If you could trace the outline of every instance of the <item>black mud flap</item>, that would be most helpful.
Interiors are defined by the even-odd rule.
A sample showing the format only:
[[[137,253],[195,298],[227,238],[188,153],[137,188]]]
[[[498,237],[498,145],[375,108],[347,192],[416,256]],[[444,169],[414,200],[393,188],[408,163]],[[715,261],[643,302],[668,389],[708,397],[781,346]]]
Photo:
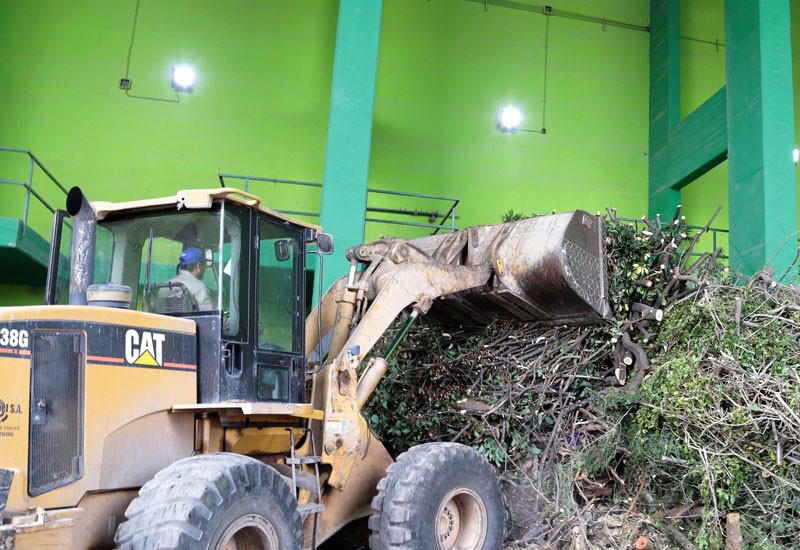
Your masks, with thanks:
[[[1,522],[8,500],[11,484],[15,473],[11,470],[0,468],[0,522]],[[4,536],[2,532],[0,532],[0,542],[2,542]],[[0,548],[5,548],[1,544]]]

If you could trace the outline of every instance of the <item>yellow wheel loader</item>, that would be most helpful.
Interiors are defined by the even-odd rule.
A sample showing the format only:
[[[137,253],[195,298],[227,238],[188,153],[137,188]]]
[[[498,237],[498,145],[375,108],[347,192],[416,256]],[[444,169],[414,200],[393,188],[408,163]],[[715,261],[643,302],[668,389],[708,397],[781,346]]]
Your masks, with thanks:
[[[49,548],[275,549],[314,548],[354,520],[368,517],[372,549],[494,549],[502,545],[506,516],[498,477],[488,462],[470,448],[450,442],[416,446],[393,461],[360,412],[387,369],[387,359],[369,356],[374,345],[399,316],[409,324],[419,317],[438,322],[485,323],[502,316],[545,323],[591,323],[608,317],[602,218],[578,211],[406,240],[387,238],[347,249],[351,269],[328,290],[306,318],[308,257],[332,252],[332,239],[318,228],[263,207],[257,197],[235,189],[181,191],[174,197],[121,203],[89,202],[77,187],[70,190],[65,210],[55,215],[45,306],[0,308],[0,549]]]

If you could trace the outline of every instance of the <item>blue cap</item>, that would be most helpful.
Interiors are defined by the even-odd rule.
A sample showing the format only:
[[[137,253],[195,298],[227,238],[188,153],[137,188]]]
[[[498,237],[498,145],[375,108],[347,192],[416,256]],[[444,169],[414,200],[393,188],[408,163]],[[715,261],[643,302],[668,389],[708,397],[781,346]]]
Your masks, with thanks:
[[[194,264],[198,262],[204,261],[204,255],[202,250],[198,248],[193,247],[185,249],[180,256],[179,266],[186,266]]]

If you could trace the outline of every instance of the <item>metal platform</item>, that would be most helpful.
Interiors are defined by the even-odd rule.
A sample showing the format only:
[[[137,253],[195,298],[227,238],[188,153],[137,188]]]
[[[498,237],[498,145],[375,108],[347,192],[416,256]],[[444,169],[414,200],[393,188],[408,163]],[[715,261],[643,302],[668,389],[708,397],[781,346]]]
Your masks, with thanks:
[[[0,263],[3,267],[0,271],[0,284],[39,286],[45,285],[49,251],[49,242],[30,227],[26,228],[22,220],[13,218],[0,217]]]

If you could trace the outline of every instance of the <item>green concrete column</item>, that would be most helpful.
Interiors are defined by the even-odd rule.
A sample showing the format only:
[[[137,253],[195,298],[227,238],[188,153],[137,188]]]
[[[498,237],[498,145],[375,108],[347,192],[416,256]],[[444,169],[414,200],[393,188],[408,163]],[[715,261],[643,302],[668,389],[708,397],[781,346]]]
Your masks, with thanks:
[[[320,222],[326,231],[334,235],[335,249],[334,255],[326,259],[323,285],[325,289],[335,280],[346,273],[349,265],[344,255],[347,246],[363,243],[364,233],[371,138],[382,8],[382,0],[340,0],[324,174]]]
[[[726,108],[726,93],[724,87],[713,95],[684,119],[680,121],[680,0],[651,0],[650,73],[649,196],[649,214],[652,219],[658,214],[670,219],[680,201],[680,189],[688,184],[724,160],[727,151]]]
[[[797,251],[797,218],[795,168],[791,158],[794,145],[794,123],[789,0],[725,0],[725,12],[728,143],[729,158],[730,260],[731,268],[749,275],[769,264],[780,277],[794,259]]]
[[[650,84],[649,107],[650,119],[649,142],[649,215],[654,218],[657,213],[667,217],[680,202],[680,191],[673,188],[668,176],[670,160],[670,130],[678,126],[680,121],[680,0],[650,0]]]

